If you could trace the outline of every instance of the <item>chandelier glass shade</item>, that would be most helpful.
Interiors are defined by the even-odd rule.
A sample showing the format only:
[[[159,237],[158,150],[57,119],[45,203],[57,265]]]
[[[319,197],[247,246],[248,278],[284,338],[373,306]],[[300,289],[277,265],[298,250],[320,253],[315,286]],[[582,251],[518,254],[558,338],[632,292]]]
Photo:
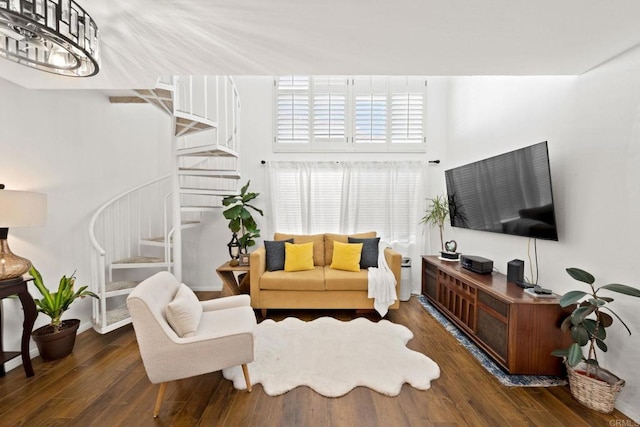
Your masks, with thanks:
[[[100,65],[99,32],[96,23],[82,7],[72,0],[0,0],[0,56],[30,67],[60,75],[78,77],[88,77],[98,73]]]

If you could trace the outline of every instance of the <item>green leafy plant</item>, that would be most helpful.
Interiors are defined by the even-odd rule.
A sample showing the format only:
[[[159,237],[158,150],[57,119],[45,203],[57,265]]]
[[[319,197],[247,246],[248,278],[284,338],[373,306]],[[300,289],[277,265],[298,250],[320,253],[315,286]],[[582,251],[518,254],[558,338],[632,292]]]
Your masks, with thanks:
[[[246,252],[247,248],[256,244],[255,239],[260,237],[260,231],[257,227],[256,222],[252,215],[251,210],[256,212],[263,216],[263,211],[249,203],[260,195],[260,193],[249,192],[248,188],[250,184],[250,180],[242,187],[239,195],[229,196],[225,197],[222,201],[223,206],[230,206],[223,213],[224,217],[229,220],[229,229],[234,233],[240,233],[239,242],[242,249]]]
[[[439,229],[441,248],[445,252],[443,235],[445,221],[449,215],[449,207],[446,195],[439,195],[430,199],[429,198],[430,204],[426,209],[425,216],[421,219],[420,223],[430,226],[437,226]]]
[[[77,298],[83,298],[87,296],[99,298],[96,294],[87,290],[87,286],[83,286],[74,292],[75,276],[75,272],[68,278],[65,274],[60,280],[57,292],[51,293],[44,283],[41,275],[33,265],[28,272],[33,277],[33,281],[36,287],[42,296],[42,299],[34,299],[38,312],[43,313],[51,318],[50,326],[52,326],[56,332],[61,328],[62,322],[61,318],[64,313]]]
[[[617,318],[631,336],[631,331],[621,318],[607,305],[615,300],[610,297],[598,295],[601,290],[608,290],[621,294],[640,298],[640,290],[630,286],[619,284],[609,284],[598,287],[594,286],[595,280],[594,276],[583,270],[576,268],[566,268],[567,273],[574,279],[590,286],[590,291],[575,290],[564,293],[559,302],[562,307],[566,307],[577,304],[571,315],[564,320],[560,328],[565,332],[570,330],[574,342],[569,348],[552,351],[553,355],[566,358],[567,364],[572,367],[577,365],[584,360],[588,366],[599,366],[597,359],[596,348],[606,353],[609,349],[605,342],[607,335],[607,328],[613,324],[614,320],[610,313]],[[589,345],[587,357],[583,354],[582,347]]]

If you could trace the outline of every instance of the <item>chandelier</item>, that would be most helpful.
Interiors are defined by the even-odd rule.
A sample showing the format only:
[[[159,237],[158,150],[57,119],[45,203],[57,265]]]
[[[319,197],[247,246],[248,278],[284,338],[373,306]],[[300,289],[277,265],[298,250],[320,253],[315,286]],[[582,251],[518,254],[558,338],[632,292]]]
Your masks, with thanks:
[[[60,75],[76,77],[87,77],[98,74],[100,63],[98,26],[88,13],[73,0],[0,0],[0,56],[30,67]]]

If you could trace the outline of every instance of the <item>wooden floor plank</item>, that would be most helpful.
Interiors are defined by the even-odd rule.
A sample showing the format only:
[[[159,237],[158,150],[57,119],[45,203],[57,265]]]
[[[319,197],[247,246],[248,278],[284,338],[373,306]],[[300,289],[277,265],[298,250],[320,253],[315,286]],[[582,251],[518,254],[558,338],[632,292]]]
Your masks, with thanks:
[[[441,367],[441,377],[433,382],[430,390],[417,390],[405,384],[397,397],[388,397],[360,386],[339,398],[327,398],[306,387],[299,387],[280,396],[268,396],[258,383],[251,393],[236,389],[218,372],[169,383],[159,418],[153,419],[151,414],[158,387],[149,382],[143,367],[132,327],[127,326],[105,335],[90,330],[79,334],[73,355],[58,361],[45,363],[39,358],[32,360],[36,376],[27,379],[21,367],[14,369],[0,380],[0,425],[67,426],[287,426],[431,426],[435,427],[505,425],[516,426],[633,425],[633,421],[616,411],[610,416],[586,409],[571,397],[568,387],[540,388],[505,387],[482,368],[478,361],[413,298],[388,314],[387,320],[407,326],[415,335],[407,346],[432,358]],[[381,320],[376,313],[357,314],[349,310],[270,310],[267,317],[277,321],[293,315],[307,321],[327,315],[343,320],[365,317],[373,321]],[[218,297],[219,293],[207,293],[206,297]]]

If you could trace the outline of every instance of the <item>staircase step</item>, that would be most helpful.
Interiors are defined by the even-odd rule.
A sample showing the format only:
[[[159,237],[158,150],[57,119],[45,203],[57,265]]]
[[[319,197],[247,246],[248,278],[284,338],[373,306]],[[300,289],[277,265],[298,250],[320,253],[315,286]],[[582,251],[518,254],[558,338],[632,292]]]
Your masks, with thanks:
[[[181,225],[183,229],[199,227],[201,224],[201,222],[199,221],[182,221]]]
[[[193,168],[179,168],[178,173],[179,175],[188,176],[199,176],[216,178],[239,179],[241,178],[240,174],[236,171],[229,171],[213,170]]]
[[[211,212],[216,211],[222,208],[224,206],[182,206],[181,208],[181,212]]]
[[[181,111],[174,111],[175,123],[175,136],[183,136],[197,133],[199,132],[217,128],[218,126],[217,122],[196,115]]]
[[[221,190],[211,189],[189,188],[181,188],[180,191],[181,194],[204,195],[209,196],[222,196],[220,197],[233,196],[238,195],[238,191],[234,190]]]
[[[165,242],[165,238],[161,236],[162,237],[157,237],[141,239],[140,242],[141,245],[159,247],[165,247],[166,243]]]
[[[106,283],[105,288],[106,289],[105,296],[106,297],[129,294],[141,281],[118,281],[116,282],[112,282]]]
[[[138,257],[133,257],[121,259],[116,261],[111,264],[111,269],[122,269],[145,268],[158,268],[169,267],[170,263],[166,262],[163,258],[153,257],[148,257],[136,256]]]
[[[187,148],[177,149],[176,154],[179,156],[188,156],[211,157],[232,157],[239,158],[239,153],[227,147],[216,144],[210,144],[206,145]]]
[[[147,102],[159,108],[168,114],[173,116],[173,110],[174,106],[173,101],[173,93],[172,86],[162,85],[158,85],[158,87],[154,89],[143,89],[135,90],[139,97],[143,99]]]

